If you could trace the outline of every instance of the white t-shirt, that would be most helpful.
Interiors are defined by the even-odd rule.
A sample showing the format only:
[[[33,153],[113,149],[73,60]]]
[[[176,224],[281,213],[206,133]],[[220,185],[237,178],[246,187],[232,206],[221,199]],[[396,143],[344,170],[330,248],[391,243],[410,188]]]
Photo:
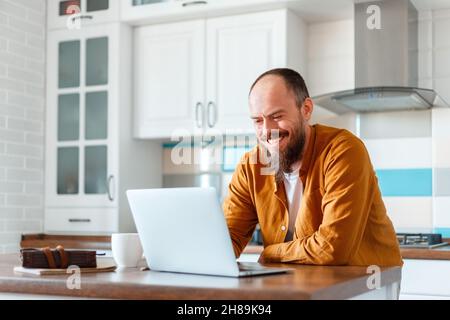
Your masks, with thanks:
[[[303,185],[301,180],[299,176],[299,169],[290,173],[284,173],[284,183],[289,209],[288,207],[289,215],[289,222],[288,231],[286,236],[285,241],[292,241],[295,228],[295,222],[300,206],[303,190]]]

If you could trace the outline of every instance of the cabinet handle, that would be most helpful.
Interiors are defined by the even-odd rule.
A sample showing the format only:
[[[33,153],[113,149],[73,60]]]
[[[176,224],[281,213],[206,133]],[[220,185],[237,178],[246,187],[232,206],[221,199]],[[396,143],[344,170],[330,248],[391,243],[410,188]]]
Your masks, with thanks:
[[[67,220],[71,223],[90,223],[91,221],[91,219],[69,219]]]
[[[192,1],[183,3],[182,6],[185,7],[196,5],[206,5],[207,3],[208,2],[203,0],[203,1],[199,0],[201,1]]]
[[[93,18],[93,16],[91,15],[78,15],[72,18],[72,22],[75,22],[75,20],[80,19],[80,20],[85,19],[87,19],[92,20]]]
[[[112,175],[111,174],[108,178],[107,183],[107,188],[108,198],[110,201],[114,201],[114,193],[110,190],[112,190],[112,188],[111,186],[114,180],[114,176]]]
[[[202,128],[203,126],[203,104],[200,102],[199,101],[196,105],[195,110],[195,119],[197,128]],[[201,120],[200,122],[199,115],[199,110],[201,113]]]
[[[212,128],[216,125],[217,121],[217,109],[215,103],[211,101],[211,102],[208,103],[207,110],[207,119],[209,128]],[[212,113],[213,115],[212,122],[211,119],[211,115]],[[212,108],[213,112],[213,113],[211,111]]]

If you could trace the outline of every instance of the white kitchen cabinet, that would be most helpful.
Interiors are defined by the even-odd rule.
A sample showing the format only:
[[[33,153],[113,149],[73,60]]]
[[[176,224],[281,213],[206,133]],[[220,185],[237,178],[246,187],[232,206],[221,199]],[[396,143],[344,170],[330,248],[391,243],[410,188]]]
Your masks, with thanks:
[[[120,9],[121,15],[120,14],[121,21],[134,25],[143,25],[159,23],[165,23],[191,19],[197,19],[225,15],[239,14],[286,7],[286,2],[277,0],[120,0],[121,5]]]
[[[202,19],[179,23],[139,28],[135,31],[135,78],[136,136],[142,138],[155,137],[170,137],[177,128],[191,133],[203,129],[204,99],[204,90],[205,82],[204,73],[205,67],[204,63],[205,55],[204,47],[205,23]]]
[[[435,260],[405,259],[403,268],[402,269],[402,276],[400,298],[405,300],[422,299],[450,299],[450,260]]]
[[[47,62],[46,177],[45,203],[46,207],[45,232],[72,233],[107,233],[134,229],[125,196],[125,189],[156,186],[161,185],[161,147],[150,142],[136,141],[132,139],[131,76],[131,45],[132,35],[131,28],[117,23],[111,23],[74,30],[62,29],[48,32]]]
[[[135,38],[135,77],[136,138],[170,138],[174,133],[183,132],[187,135],[214,134],[240,134],[253,133],[253,128],[248,111],[248,93],[251,85],[258,75],[267,70],[277,67],[291,67],[305,75],[304,54],[305,26],[301,20],[287,9],[263,12],[142,27],[136,29]]]
[[[48,29],[60,29],[62,28],[70,30],[96,24],[119,21],[119,7],[121,0],[48,0],[47,13]]]

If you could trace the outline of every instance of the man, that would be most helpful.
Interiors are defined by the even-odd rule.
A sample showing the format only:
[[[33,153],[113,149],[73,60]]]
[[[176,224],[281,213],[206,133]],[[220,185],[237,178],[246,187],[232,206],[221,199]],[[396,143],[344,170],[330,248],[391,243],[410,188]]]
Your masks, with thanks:
[[[363,265],[396,266],[403,264],[393,226],[386,213],[376,177],[368,154],[363,143],[349,131],[318,125],[310,126],[309,121],[314,108],[302,76],[291,69],[273,69],[261,75],[252,86],[249,95],[250,115],[254,122],[258,146],[246,154],[236,169],[229,187],[229,192],[223,206],[235,253],[238,258],[252,236],[255,226],[259,223],[265,248],[260,257],[260,262],[282,262],[323,265]],[[262,162],[264,151],[268,153],[278,168],[271,174],[266,174],[268,164]]]

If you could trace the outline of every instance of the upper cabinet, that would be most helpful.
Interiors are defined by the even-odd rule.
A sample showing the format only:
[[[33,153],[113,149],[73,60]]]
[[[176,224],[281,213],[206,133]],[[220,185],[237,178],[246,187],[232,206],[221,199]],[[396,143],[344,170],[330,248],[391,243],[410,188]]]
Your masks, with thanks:
[[[70,30],[75,29],[79,29],[84,26],[108,22],[119,21],[119,7],[121,0],[48,0],[48,14],[48,29],[57,29],[66,28]]]
[[[287,9],[273,11],[149,26],[137,28],[135,34],[135,135],[139,138],[163,138],[182,135],[227,134],[254,133],[248,110],[248,93],[251,85],[258,75],[269,69],[277,67],[291,67],[305,74],[304,55],[305,28],[301,20]]]

